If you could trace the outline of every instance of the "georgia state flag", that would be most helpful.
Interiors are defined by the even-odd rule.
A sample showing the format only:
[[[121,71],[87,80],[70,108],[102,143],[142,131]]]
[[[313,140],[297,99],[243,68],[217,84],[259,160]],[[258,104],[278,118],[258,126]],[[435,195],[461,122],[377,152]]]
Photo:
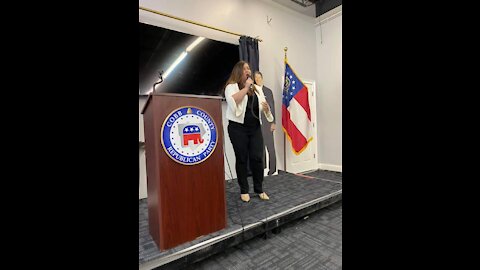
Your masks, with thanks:
[[[310,134],[311,120],[310,110],[308,98],[308,90],[304,84],[300,80],[293,71],[288,63],[286,63],[282,105],[282,123],[283,129],[291,143],[292,149],[295,154],[298,155],[304,150],[305,150],[308,144],[312,139]]]

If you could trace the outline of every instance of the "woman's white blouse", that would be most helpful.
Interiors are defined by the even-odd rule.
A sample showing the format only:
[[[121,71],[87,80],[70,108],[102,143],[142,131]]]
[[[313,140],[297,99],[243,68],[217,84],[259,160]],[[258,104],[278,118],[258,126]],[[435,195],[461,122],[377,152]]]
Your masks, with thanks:
[[[245,113],[247,105],[248,99],[248,95],[245,95],[242,101],[237,105],[235,101],[232,96],[236,93],[240,91],[238,84],[234,83],[235,84],[230,84],[226,86],[225,91],[225,96],[227,103],[227,111],[226,115],[227,119],[236,122],[243,124],[244,123]],[[261,103],[265,101],[265,97],[262,88],[254,85],[257,90],[256,94],[258,98],[259,104],[259,114],[263,111]],[[268,113],[264,113],[268,122],[273,122],[274,118],[270,110]],[[260,124],[262,124],[261,121],[261,116],[260,119]]]

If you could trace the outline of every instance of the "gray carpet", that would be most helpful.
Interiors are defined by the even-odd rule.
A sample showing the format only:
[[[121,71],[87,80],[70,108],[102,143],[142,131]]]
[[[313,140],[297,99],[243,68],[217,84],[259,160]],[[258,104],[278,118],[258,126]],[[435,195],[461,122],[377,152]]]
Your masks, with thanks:
[[[336,203],[311,214],[307,219],[303,219],[288,223],[282,226],[282,231],[278,234],[273,234],[266,239],[257,237],[235,246],[228,249],[224,252],[214,255],[204,260],[184,268],[190,270],[197,269],[201,270],[228,269],[342,269],[342,201]]]
[[[251,192],[252,200],[248,203],[242,203],[239,198],[239,188],[236,181],[226,181],[227,228],[212,234],[207,235],[165,251],[159,251],[148,232],[148,214],[147,203],[145,199],[139,201],[139,265],[162,257],[230,231],[240,228],[244,225],[250,224],[303,203],[316,199],[342,189],[341,178],[341,173],[337,173],[322,171],[311,172],[308,177],[285,173],[264,178],[264,190],[270,195],[271,201],[262,201]],[[264,252],[257,254],[256,247],[250,252],[237,256],[251,255],[251,261],[245,261],[245,267],[249,268],[252,264],[261,267],[266,266],[262,262],[263,258],[269,262],[265,269],[270,269],[278,267],[284,269],[292,265],[304,269],[311,266],[316,269],[326,269],[320,267],[328,267],[327,269],[336,269],[341,268],[341,201],[339,206],[330,214],[317,218],[322,224],[314,224],[313,228],[305,227],[305,231],[292,231],[289,226],[295,226],[290,224],[283,225],[286,229],[279,235],[275,235],[267,240],[270,246],[262,246],[262,251],[271,250],[279,258],[265,257]],[[306,224],[316,216],[325,210],[320,210],[307,219]],[[254,245],[249,241],[237,246],[239,250],[243,245]],[[320,243],[328,243],[333,247],[330,249],[324,249],[329,246]],[[213,258],[209,258],[201,263],[207,264]],[[252,181],[249,177],[250,189],[253,189]],[[290,236],[284,233],[289,231],[295,232]],[[302,259],[302,264],[298,264],[297,259]],[[315,232],[314,228],[320,229],[320,232]],[[298,248],[290,249],[297,244]],[[209,266],[208,269],[220,266]],[[214,269],[225,269],[224,266]],[[228,250],[236,250],[235,246]],[[316,257],[313,261],[310,256]],[[242,269],[233,267],[230,269]],[[281,242],[276,243],[269,240]]]
[[[329,180],[333,181],[342,182],[342,174],[341,172],[337,172],[321,170],[317,170],[313,172],[305,173],[305,175],[309,176],[322,180]]]

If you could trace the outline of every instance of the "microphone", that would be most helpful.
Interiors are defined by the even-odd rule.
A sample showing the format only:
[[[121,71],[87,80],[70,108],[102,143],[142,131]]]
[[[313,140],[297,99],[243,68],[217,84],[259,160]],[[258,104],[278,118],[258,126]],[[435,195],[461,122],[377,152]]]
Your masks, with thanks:
[[[253,83],[250,85],[249,92],[253,94],[254,90],[255,92],[256,90],[254,87]],[[251,77],[251,75],[249,74],[247,74],[247,81],[249,77],[250,79]]]

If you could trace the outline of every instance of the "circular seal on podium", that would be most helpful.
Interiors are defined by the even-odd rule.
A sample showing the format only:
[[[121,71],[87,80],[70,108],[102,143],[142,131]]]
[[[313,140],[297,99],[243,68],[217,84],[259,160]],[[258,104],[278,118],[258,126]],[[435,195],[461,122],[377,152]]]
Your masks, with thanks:
[[[205,111],[196,107],[181,107],[172,111],[166,118],[162,126],[161,135],[161,144],[167,155],[174,161],[184,165],[193,165],[198,164],[206,160],[211,156],[215,149],[217,144],[217,127],[211,116]]]

